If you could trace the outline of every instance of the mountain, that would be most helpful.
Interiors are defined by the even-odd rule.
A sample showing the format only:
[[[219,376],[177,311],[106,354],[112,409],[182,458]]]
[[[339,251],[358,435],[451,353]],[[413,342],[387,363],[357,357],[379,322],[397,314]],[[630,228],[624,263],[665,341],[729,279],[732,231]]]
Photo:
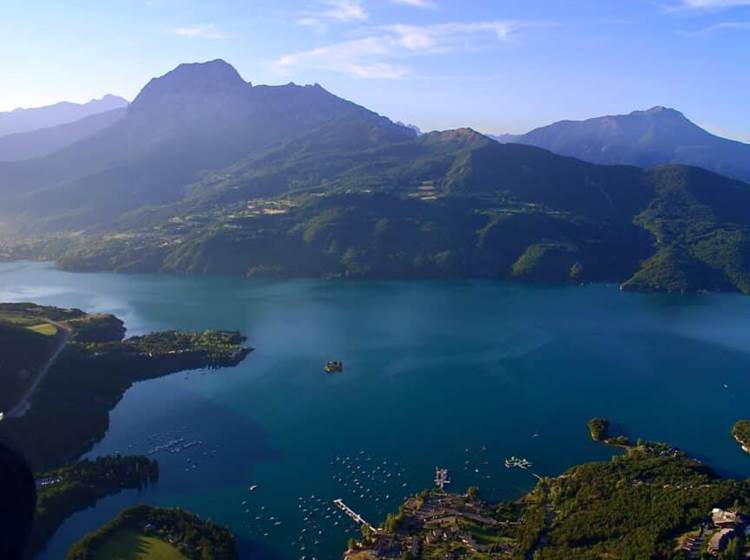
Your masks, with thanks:
[[[0,192],[6,201],[5,219],[23,222],[29,216],[45,218],[47,228],[78,228],[113,219],[131,210],[176,202],[184,196],[186,187],[208,173],[224,168],[244,157],[311,131],[325,124],[355,114],[378,121],[380,126],[403,136],[414,136],[413,132],[352,103],[336,97],[317,85],[254,86],[244,81],[232,66],[220,59],[205,63],[180,65],[172,71],[149,82],[130,105],[124,117],[106,129],[49,156],[32,161],[0,164]]]
[[[12,134],[28,132],[73,122],[89,116],[126,107],[128,103],[125,99],[112,95],[105,95],[104,97],[81,104],[68,102],[61,102],[53,105],[37,108],[23,109],[19,108],[9,112],[0,112],[0,137]]]
[[[750,191],[745,184],[696,168],[673,165],[647,170],[629,166],[599,166],[529,146],[499,144],[469,129],[431,133],[416,138],[380,139],[366,119],[353,118],[332,124],[241,161],[192,185],[183,200],[166,206],[142,210],[61,248],[52,244],[35,251],[72,270],[116,270],[120,271],[374,278],[473,277],[548,282],[617,282],[631,290],[684,292],[708,289],[750,292]]]
[[[545,282],[619,282],[625,289],[657,291],[735,290],[750,294],[750,189],[743,183],[694,166],[668,165],[646,169],[625,165],[597,165],[532,146],[499,143],[468,128],[417,135],[414,131],[316,86],[265,86],[248,84],[227,62],[219,61],[182,65],[146,85],[120,120],[91,136],[47,156],[25,162],[0,163],[0,224],[14,235],[0,240],[0,255],[10,258],[46,258],[67,269],[369,278],[476,277]]]
[[[22,132],[0,137],[0,161],[21,161],[51,154],[82,139],[87,138],[112,125],[124,116],[127,108],[123,107],[100,113],[94,114],[73,122],[27,132]]]
[[[636,111],[626,115],[606,116],[580,121],[562,121],[533,130],[527,134],[497,136],[498,141],[519,143],[536,146],[561,154],[600,164],[626,164],[644,167],[674,163],[702,167],[720,174],[750,182],[750,145],[716,136],[699,127],[676,110],[662,107],[655,107],[646,111]]]

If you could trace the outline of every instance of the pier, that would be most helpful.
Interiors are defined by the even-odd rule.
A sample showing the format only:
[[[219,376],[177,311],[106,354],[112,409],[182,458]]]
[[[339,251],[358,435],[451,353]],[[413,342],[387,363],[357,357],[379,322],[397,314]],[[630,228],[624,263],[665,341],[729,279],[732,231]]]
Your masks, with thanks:
[[[449,478],[448,469],[436,467],[436,471],[434,483],[440,490],[444,490],[445,485],[452,483]]]
[[[344,503],[342,499],[337,499],[332,502],[337,506],[337,507],[358,524],[365,526],[372,532],[377,532],[378,530],[366,521],[362,516],[358,514],[350,508]]]

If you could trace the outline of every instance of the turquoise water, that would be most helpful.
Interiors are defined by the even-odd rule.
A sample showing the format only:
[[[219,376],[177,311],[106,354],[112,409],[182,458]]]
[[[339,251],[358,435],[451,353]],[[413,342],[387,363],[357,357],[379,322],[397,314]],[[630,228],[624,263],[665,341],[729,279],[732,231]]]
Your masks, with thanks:
[[[103,500],[97,507],[70,518],[40,558],[60,559],[71,542],[106,521],[122,507],[139,502],[182,506],[230,527],[239,536],[244,558],[338,558],[353,525],[327,509],[339,496],[371,522],[377,522],[407,494],[430,485],[436,464],[450,468],[456,491],[476,483],[487,498],[515,498],[534,485],[531,473],[503,468],[502,460],[511,454],[531,459],[534,473],[554,475],[577,463],[610,457],[611,451],[589,441],[585,423],[591,416],[606,415],[630,435],[668,441],[713,464],[721,473],[750,477],[750,456],[743,455],[727,433],[736,418],[750,415],[746,397],[750,388],[750,298],[736,295],[667,296],[620,293],[614,286],[538,287],[496,282],[454,281],[417,282],[247,281],[238,278],[64,273],[41,263],[0,263],[0,301],[28,301],[114,313],[124,319],[131,335],[159,329],[239,328],[256,349],[240,367],[212,372],[183,373],[134,385],[112,413],[109,433],[90,455],[143,452],[178,436],[202,442],[179,453],[157,452],[162,467],[160,483],[142,492],[128,492]],[[342,359],[346,369],[342,375],[325,377],[320,370],[327,359]]]

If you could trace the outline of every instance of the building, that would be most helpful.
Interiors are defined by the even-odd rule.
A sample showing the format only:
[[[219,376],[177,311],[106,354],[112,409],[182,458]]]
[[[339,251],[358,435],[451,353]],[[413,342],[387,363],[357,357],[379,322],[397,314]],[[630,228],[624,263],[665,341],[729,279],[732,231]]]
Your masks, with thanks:
[[[715,526],[719,528],[730,528],[735,529],[741,526],[747,525],[748,520],[744,515],[729,511],[726,511],[719,508],[714,508],[711,513],[712,517],[712,521]]]

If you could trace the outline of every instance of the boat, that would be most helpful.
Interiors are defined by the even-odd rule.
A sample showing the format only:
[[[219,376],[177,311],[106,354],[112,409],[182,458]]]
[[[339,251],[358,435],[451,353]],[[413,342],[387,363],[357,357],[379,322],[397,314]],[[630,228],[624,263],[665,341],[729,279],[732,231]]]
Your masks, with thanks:
[[[519,458],[514,456],[509,457],[511,458],[505,459],[504,463],[506,468],[518,468],[526,470],[533,466],[532,462],[527,459],[523,458]]]
[[[249,491],[252,492],[256,490],[257,489],[257,485],[252,485],[249,487]]]
[[[324,372],[329,374],[343,372],[343,361],[327,361],[324,367]]]

